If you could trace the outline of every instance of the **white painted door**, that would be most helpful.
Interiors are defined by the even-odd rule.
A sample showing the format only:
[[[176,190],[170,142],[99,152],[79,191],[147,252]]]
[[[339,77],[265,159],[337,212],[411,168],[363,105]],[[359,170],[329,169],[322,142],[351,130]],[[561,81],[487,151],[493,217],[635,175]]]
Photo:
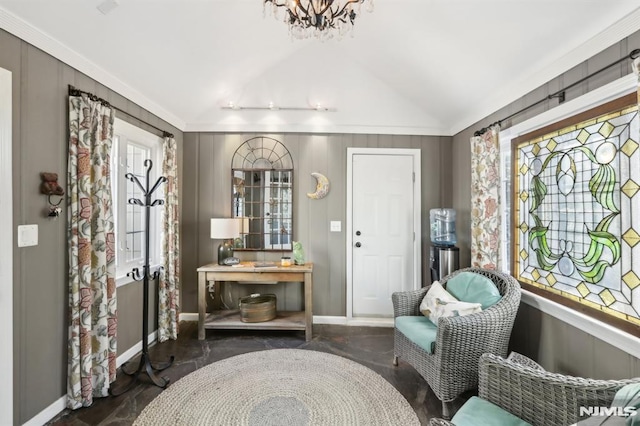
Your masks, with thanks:
[[[0,412],[0,416],[8,425],[13,423],[13,298],[13,241],[12,168],[12,132],[11,128],[12,122],[11,114],[12,108],[12,73],[0,67],[0,178],[3,183],[0,193],[0,228],[4,236],[0,241],[0,324],[3,324],[0,328],[0,363],[3,367],[0,371]]]
[[[416,263],[419,258],[416,254],[416,240],[416,210],[419,216],[419,200],[415,201],[415,155],[387,154],[382,149],[380,154],[357,154],[352,156],[352,217],[351,230],[352,272],[352,316],[373,318],[378,317],[393,317],[393,310],[391,296],[393,292],[414,289],[418,281]]]

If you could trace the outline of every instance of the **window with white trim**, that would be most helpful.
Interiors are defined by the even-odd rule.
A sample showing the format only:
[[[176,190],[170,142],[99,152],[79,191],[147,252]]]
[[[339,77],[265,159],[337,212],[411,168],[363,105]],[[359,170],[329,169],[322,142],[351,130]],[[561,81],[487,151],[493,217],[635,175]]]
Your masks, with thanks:
[[[154,184],[160,175],[161,163],[162,139],[159,137],[121,120],[117,118],[114,123],[114,131],[112,165],[112,186],[114,203],[113,207],[116,239],[116,269],[117,285],[122,285],[133,281],[126,275],[136,268],[141,268],[145,262],[146,232],[145,213],[145,207],[127,203],[129,199],[134,198],[139,199],[144,202],[144,196],[138,185],[125,177],[128,172],[135,175],[144,187],[146,183],[146,176],[147,168],[144,163],[148,159],[152,161],[152,166],[149,179],[150,185]],[[160,246],[161,242],[161,222],[160,218],[161,208],[151,208],[150,212],[149,235],[149,262],[152,267],[162,263]],[[160,189],[153,194],[153,200],[163,195]]]
[[[503,259],[502,268],[509,270],[517,278],[531,271],[531,285],[523,288],[523,300],[530,299],[541,309],[571,324],[581,322],[594,336],[627,350],[609,337],[615,331],[625,331],[621,335],[638,336],[638,298],[636,274],[639,259],[632,255],[636,240],[632,221],[625,219],[637,201],[627,182],[636,181],[637,169],[626,165],[629,161],[637,164],[636,155],[638,128],[635,103],[623,100],[624,95],[635,92],[637,82],[630,75],[505,130],[500,135],[505,195],[515,197],[514,212],[509,213],[511,201],[503,205],[507,226],[503,233],[503,243],[513,244]],[[552,216],[553,221],[539,219],[536,229],[522,220],[532,208],[522,207],[528,201],[535,200],[535,206],[544,206],[541,201],[552,196],[560,199],[545,209],[535,210],[535,214]],[[511,156],[514,141],[519,142],[516,148],[523,151],[531,147],[532,157],[528,164],[523,158],[518,164]],[[543,184],[531,188],[523,184],[524,177],[536,172]],[[608,221],[605,226],[589,218],[600,212],[594,204],[602,205]],[[580,202],[566,208],[561,203],[575,194],[581,194]],[[598,241],[584,243],[574,234],[587,229],[590,238]],[[578,150],[589,159],[581,162],[569,155]],[[586,246],[589,250],[588,262],[576,254]],[[568,235],[551,242],[557,227]],[[603,178],[596,172],[610,166],[611,172]],[[566,161],[554,163],[548,159],[554,155]],[[540,173],[548,169],[552,171],[550,179]],[[535,256],[522,249],[528,243]],[[548,148],[538,155],[537,146]],[[605,156],[606,148],[613,148],[610,156]],[[578,184],[588,187],[580,192]],[[591,271],[604,271],[600,276]],[[583,207],[588,214],[581,211],[577,207]],[[541,163],[536,164],[538,157],[542,157]],[[510,217],[521,212],[517,219]],[[552,262],[546,261],[549,252]],[[569,260],[578,259],[570,266]],[[606,209],[613,210],[615,214],[608,213]],[[599,126],[604,129],[592,131]],[[568,136],[575,136],[576,142]],[[546,292],[534,291],[540,288]]]

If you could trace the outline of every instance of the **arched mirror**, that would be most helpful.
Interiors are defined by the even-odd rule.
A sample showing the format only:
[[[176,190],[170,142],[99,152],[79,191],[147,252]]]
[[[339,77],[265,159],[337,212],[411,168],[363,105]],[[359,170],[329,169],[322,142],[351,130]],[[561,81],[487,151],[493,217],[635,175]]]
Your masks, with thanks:
[[[234,250],[275,251],[291,250],[293,235],[293,160],[289,152],[281,142],[269,137],[255,137],[244,142],[235,152],[232,158],[232,217],[244,218],[241,234],[234,242]]]

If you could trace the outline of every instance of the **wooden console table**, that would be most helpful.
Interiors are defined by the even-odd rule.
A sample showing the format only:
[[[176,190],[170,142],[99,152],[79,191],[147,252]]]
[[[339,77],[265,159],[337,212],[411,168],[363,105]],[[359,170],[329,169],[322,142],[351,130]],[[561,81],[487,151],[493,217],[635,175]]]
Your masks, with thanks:
[[[198,326],[198,340],[205,340],[205,329],[268,329],[291,330],[305,330],[306,341],[310,341],[312,337],[312,276],[313,264],[297,265],[286,267],[254,267],[253,262],[243,262],[241,267],[224,266],[213,263],[198,268],[198,309],[199,313]],[[247,323],[240,320],[239,310],[216,310],[207,314],[207,303],[206,290],[208,282],[214,282],[214,292],[213,309],[220,309],[221,282],[226,281],[241,283],[262,283],[267,284],[277,282],[297,282],[304,283],[304,311],[277,311],[277,317],[270,321],[254,323]]]

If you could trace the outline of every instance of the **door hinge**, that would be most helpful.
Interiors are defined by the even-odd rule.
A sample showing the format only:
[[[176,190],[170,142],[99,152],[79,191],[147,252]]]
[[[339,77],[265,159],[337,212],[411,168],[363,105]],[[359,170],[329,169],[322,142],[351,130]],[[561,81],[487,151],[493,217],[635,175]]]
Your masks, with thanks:
[[[415,184],[415,172],[412,172],[412,180]]]

